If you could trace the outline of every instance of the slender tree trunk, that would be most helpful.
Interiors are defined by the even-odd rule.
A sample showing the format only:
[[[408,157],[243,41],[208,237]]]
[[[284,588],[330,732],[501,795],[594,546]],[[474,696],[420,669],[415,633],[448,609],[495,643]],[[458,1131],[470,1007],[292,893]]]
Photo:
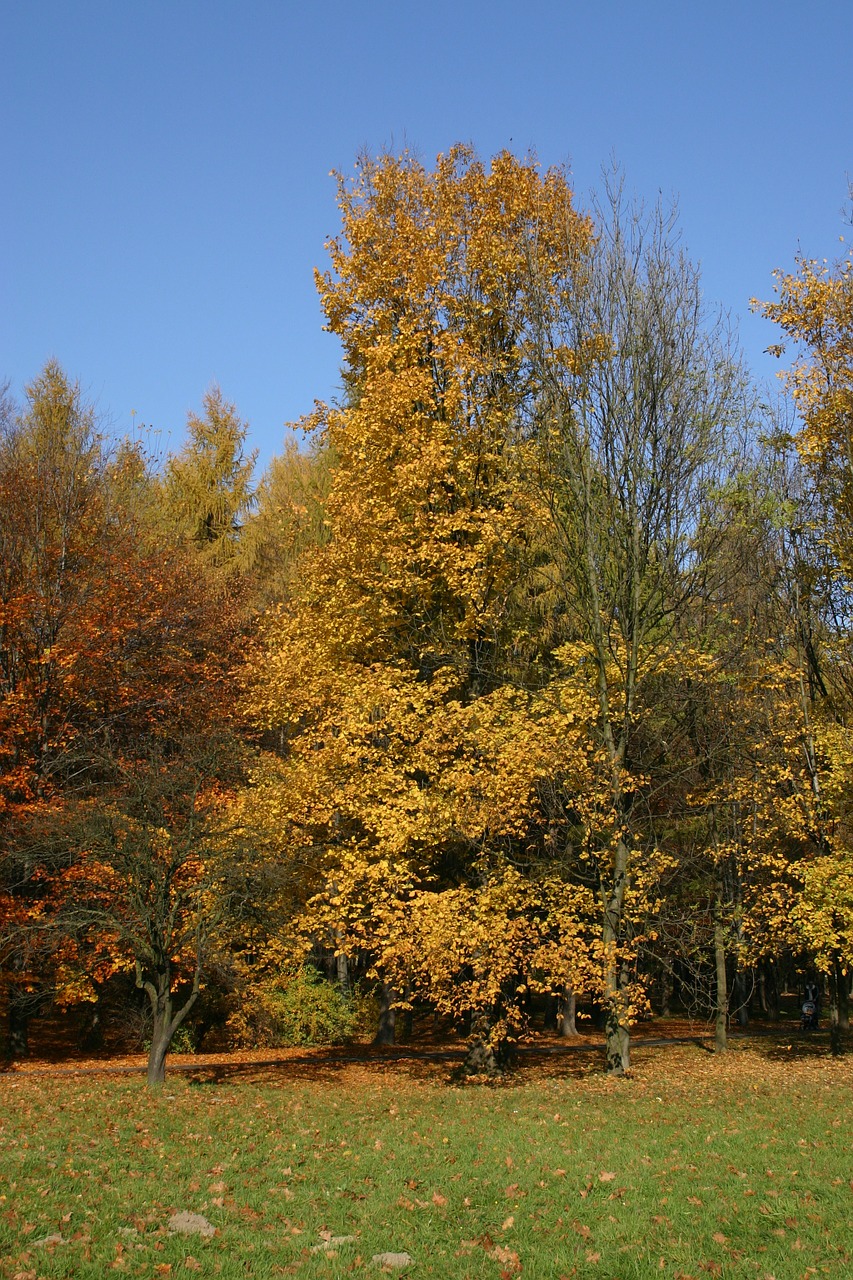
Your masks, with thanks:
[[[96,1001],[90,1005],[85,1006],[82,1016],[79,1037],[80,1048],[84,1052],[98,1052],[104,1048],[104,1038],[103,1023],[101,1013],[101,998],[99,992]]]
[[[8,1055],[13,1058],[27,1056],[29,1051],[28,1041],[29,1013],[26,1003],[12,987],[9,994],[8,1017]]]
[[[603,919],[605,1010],[605,1051],[606,1069],[609,1074],[621,1074],[630,1069],[630,1034],[628,1018],[628,1003],[624,990],[626,976],[619,952],[621,939],[624,899],[629,852],[624,840],[620,837],[615,850],[612,885],[608,894]]]
[[[16,949],[11,956],[11,978],[8,989],[8,1027],[7,1054],[11,1058],[28,1056],[29,1050],[28,1036],[30,1019],[34,1008],[33,995],[25,989],[24,974],[27,967],[25,956],[21,950]]]
[[[778,965],[773,960],[767,964],[769,1017],[773,1020],[778,1022],[780,1015],[780,978]]]
[[[715,1051],[721,1053],[727,1050],[728,989],[727,982],[725,936],[724,924],[720,916],[718,903],[714,924],[714,939],[716,974],[716,1009],[715,1032]]]
[[[667,964],[662,966],[661,977],[660,1013],[662,1017],[669,1017],[671,1013],[674,986],[672,968]]]
[[[340,988],[343,993],[348,995],[350,991],[350,985],[348,959],[346,954],[342,951],[338,951],[336,958],[336,967],[337,981]]]
[[[746,979],[742,971],[738,970],[735,975],[732,987],[732,991],[736,1008],[736,1017],[739,1026],[744,1027],[749,1025],[749,1014]]]
[[[843,971],[837,956],[834,963],[836,998],[838,1009],[838,1023],[840,1032],[847,1034],[850,1028],[849,999],[849,977]]]
[[[830,1003],[830,1045],[832,1054],[837,1057],[845,1052],[845,1032],[847,1028],[844,1023],[849,1026],[849,1018],[846,985],[846,980],[837,957],[833,961],[829,979]]]
[[[560,1001],[555,994],[551,993],[546,996],[543,1025],[543,1030],[546,1034],[550,1033],[554,1034],[558,1032],[558,1012]]]

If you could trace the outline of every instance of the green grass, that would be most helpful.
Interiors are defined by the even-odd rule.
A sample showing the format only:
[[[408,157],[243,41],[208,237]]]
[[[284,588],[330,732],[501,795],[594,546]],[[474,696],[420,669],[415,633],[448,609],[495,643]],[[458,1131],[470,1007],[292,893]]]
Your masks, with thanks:
[[[528,1278],[759,1277],[850,1276],[853,1271],[853,1205],[850,1115],[853,1075],[846,1060],[798,1059],[742,1047],[721,1060],[690,1046],[638,1052],[634,1079],[610,1082],[593,1073],[590,1055],[526,1067],[511,1086],[450,1088],[442,1081],[447,1068],[325,1066],[200,1080],[173,1074],[160,1095],[148,1095],[137,1077],[0,1077],[0,1271],[7,1277],[208,1276],[234,1277],[379,1275],[371,1256],[389,1250],[412,1254],[414,1276]],[[219,1230],[213,1239],[170,1236],[168,1217],[184,1209],[204,1214]],[[310,1251],[324,1232],[357,1237],[330,1255]],[[34,1245],[54,1233],[67,1243]]]

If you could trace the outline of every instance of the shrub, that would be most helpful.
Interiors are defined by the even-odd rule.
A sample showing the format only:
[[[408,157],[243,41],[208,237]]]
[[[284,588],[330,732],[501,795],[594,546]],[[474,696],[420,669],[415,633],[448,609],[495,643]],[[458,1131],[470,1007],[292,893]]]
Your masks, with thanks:
[[[311,965],[293,972],[281,972],[248,989],[239,1008],[230,1018],[228,1025],[238,1043],[255,1048],[300,1047],[345,1043],[357,1036],[365,1019],[360,998],[349,996],[328,981]]]

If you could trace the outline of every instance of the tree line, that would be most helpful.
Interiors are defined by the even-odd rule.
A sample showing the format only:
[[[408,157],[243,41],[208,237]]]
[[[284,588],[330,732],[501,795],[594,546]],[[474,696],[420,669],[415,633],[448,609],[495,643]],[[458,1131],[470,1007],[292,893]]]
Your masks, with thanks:
[[[843,1044],[853,956],[853,880],[849,850],[853,452],[853,279],[849,257],[831,265],[799,259],[760,309],[782,329],[790,398],[771,405],[753,384],[724,322],[708,312],[671,210],[633,206],[614,175],[590,210],[579,209],[566,175],[502,153],[489,163],[456,146],[430,170],[410,155],[361,156],[352,179],[338,179],[341,231],[317,280],[327,326],[343,347],[342,396],[301,423],[312,445],[277,457],[255,487],[246,424],[216,388],[188,423],[188,444],[163,463],[137,442],[105,439],[77,387],[53,361],[30,383],[22,407],[4,397],[0,441],[0,949],[10,1052],[25,1052],[29,1016],[48,1001],[97,1013],[105,993],[129,974],[151,1009],[149,1080],[157,1084],[178,1028],[221,1002],[245,1037],[260,1036],[309,961],[326,969],[344,995],[374,993],[381,1040],[417,1004],[466,1028],[470,1071],[498,1071],[542,1004],[570,1031],[578,999],[601,1017],[609,1072],[629,1069],[631,1025],[678,983],[725,1044],[727,1024],[757,981],[765,1005],[791,974],[826,984],[835,1049]]]

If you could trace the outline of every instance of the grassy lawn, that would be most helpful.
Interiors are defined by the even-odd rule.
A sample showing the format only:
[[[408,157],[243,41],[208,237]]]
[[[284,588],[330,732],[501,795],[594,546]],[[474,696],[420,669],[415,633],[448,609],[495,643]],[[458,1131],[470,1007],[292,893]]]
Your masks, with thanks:
[[[853,1065],[756,1041],[719,1059],[695,1045],[637,1050],[633,1078],[611,1082],[597,1074],[597,1054],[526,1062],[511,1084],[496,1088],[447,1086],[447,1065],[418,1063],[344,1064],[321,1060],[270,1069],[223,1070],[200,1077],[172,1074],[160,1096],[149,1096],[136,1076],[37,1077],[11,1073],[0,1077],[0,1272],[9,1278],[197,1275],[229,1277],[380,1275],[374,1254],[406,1251],[414,1261],[400,1274],[463,1278],[662,1277],[847,1277],[853,1274],[853,1167],[850,1120]],[[217,1230],[211,1238],[169,1234],[170,1215],[185,1210],[203,1214]],[[321,1247],[330,1236],[356,1237],[333,1248]]]

